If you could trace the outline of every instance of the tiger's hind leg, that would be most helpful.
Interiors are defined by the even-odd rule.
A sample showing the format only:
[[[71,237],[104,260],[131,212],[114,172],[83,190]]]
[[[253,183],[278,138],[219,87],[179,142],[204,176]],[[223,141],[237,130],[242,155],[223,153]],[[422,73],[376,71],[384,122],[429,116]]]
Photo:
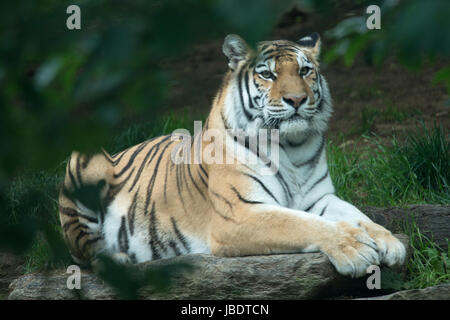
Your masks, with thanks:
[[[59,197],[59,211],[61,224],[65,240],[69,248],[71,254],[75,262],[82,265],[88,265],[95,256],[104,250],[104,241],[102,231],[102,227],[104,219],[105,203],[113,177],[113,166],[110,158],[106,153],[94,155],[90,157],[73,152],[67,165],[65,179]]]

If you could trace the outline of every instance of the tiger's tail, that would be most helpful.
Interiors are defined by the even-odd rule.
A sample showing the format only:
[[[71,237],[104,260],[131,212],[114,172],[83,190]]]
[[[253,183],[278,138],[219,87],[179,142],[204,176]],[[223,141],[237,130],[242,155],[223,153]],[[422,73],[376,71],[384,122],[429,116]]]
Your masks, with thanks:
[[[59,195],[59,214],[65,240],[69,248],[71,254],[74,260],[81,265],[85,265],[90,263],[95,255],[104,249],[104,244],[102,232],[102,225],[104,220],[107,201],[114,177],[113,162],[110,156],[104,150],[103,153],[99,153],[92,156],[83,155],[77,152],[73,152],[67,164],[64,182]]]

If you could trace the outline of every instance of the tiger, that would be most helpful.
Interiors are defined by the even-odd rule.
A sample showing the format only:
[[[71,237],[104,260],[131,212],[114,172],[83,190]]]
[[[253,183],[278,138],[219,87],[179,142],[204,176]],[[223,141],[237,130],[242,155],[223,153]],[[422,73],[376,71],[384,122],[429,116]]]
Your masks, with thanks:
[[[212,101],[212,107],[201,131],[193,136],[190,145],[195,149],[222,151],[235,160],[231,164],[204,161],[205,154],[183,154],[181,135],[171,134],[155,137],[113,155],[104,150],[91,156],[74,151],[69,158],[59,197],[59,215],[65,241],[74,260],[81,264],[90,264],[102,253],[119,262],[132,264],[189,254],[208,254],[225,257],[277,254],[323,252],[339,274],[352,277],[363,276],[370,265],[402,265],[405,258],[405,247],[390,231],[375,223],[357,208],[337,196],[328,168],[326,151],[328,123],[332,113],[332,101],[327,81],[319,70],[321,39],[317,32],[296,41],[286,40],[262,41],[251,47],[241,36],[232,34],[225,37],[222,48],[228,64],[222,83]],[[275,147],[260,152],[239,139],[230,138],[230,132],[239,130],[250,137],[262,129],[277,131]],[[207,139],[202,137],[212,130],[222,133],[223,139]],[[249,164],[237,156],[247,152],[256,158],[255,163]],[[275,169],[269,175],[264,169],[276,162]],[[174,155],[184,156],[188,161],[175,161]],[[271,151],[278,147],[277,160]]]

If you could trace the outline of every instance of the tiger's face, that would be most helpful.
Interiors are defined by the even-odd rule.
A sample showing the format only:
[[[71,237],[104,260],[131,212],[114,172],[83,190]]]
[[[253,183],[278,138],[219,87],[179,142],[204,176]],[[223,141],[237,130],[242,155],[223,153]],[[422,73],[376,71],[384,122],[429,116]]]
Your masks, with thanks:
[[[229,59],[229,65],[233,75],[232,79],[237,87],[235,94],[236,100],[234,104],[242,106],[237,108],[237,113],[241,113],[245,122],[256,122],[259,128],[275,128],[280,130],[281,135],[297,136],[309,130],[324,131],[331,112],[331,103],[327,83],[319,71],[318,57],[320,52],[320,40],[318,34],[315,33],[296,42],[284,40],[272,41],[265,41],[258,44],[256,52],[252,51],[240,37],[231,35],[226,38],[223,49],[225,54]]]

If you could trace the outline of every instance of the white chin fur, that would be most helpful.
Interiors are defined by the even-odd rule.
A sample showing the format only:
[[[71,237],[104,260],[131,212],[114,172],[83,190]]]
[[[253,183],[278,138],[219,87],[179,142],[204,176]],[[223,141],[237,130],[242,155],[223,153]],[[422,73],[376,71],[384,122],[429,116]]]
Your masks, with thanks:
[[[310,129],[310,124],[307,120],[301,119],[300,120],[294,121],[283,121],[280,125],[280,134],[283,136],[289,136],[289,138],[296,138],[301,139],[304,133]]]

